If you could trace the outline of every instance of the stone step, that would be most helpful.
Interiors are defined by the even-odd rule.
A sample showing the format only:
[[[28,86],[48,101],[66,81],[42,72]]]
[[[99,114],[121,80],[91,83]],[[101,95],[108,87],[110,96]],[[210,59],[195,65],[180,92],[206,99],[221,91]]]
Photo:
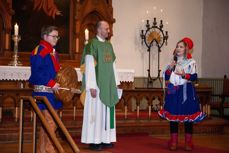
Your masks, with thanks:
[[[118,134],[125,134],[129,133],[130,134],[137,133],[160,134],[169,134],[169,124],[166,120],[162,120],[158,118],[156,113],[152,114],[152,119],[148,119],[148,112],[140,112],[140,118],[136,120],[136,112],[128,112],[128,119],[124,119],[124,113],[118,110],[116,113],[116,126]],[[202,122],[194,125],[194,134],[224,134],[224,127],[229,125],[228,120],[224,120],[219,118],[208,118]],[[76,137],[80,137],[81,133],[82,121],[82,116],[83,112],[78,110],[76,113],[76,118],[77,119],[73,120],[73,110],[64,110],[62,113],[62,120],[64,124],[68,130],[71,135]],[[0,124],[0,143],[14,142],[18,142],[19,136],[19,120],[16,124],[13,119],[8,121],[4,120]],[[24,124],[24,142],[31,142],[32,139],[33,123],[30,119],[30,112],[26,112],[24,116],[25,121]],[[183,124],[180,124],[180,131],[183,132]],[[40,126],[39,119],[37,124],[39,129]],[[61,134],[58,135],[61,137]]]

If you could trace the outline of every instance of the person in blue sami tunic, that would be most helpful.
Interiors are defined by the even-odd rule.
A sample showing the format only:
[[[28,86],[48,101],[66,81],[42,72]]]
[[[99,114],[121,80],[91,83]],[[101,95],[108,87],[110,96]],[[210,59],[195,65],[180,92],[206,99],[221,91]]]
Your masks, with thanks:
[[[158,112],[161,117],[167,119],[170,123],[170,134],[171,138],[168,143],[169,150],[176,150],[178,141],[178,122],[184,122],[185,132],[185,150],[189,151],[193,149],[192,137],[193,127],[193,123],[201,121],[207,116],[200,110],[199,100],[196,94],[195,88],[192,82],[197,80],[197,71],[196,64],[195,60],[191,57],[191,53],[193,48],[193,41],[189,38],[184,38],[177,43],[176,48],[174,52],[174,59],[166,68],[164,78],[166,83],[166,87],[165,103],[163,109]]]
[[[60,66],[57,53],[56,52],[54,47],[57,43],[59,38],[58,31],[57,27],[53,26],[46,26],[42,28],[41,33],[41,37],[42,39],[39,44],[32,52],[30,57],[31,69],[31,75],[29,79],[30,85],[31,83],[34,87],[34,92],[31,94],[34,96],[46,96],[49,101],[55,110],[62,108],[62,102],[56,99],[54,92],[58,90],[59,86],[60,86],[55,80],[56,75],[60,68]],[[39,135],[39,140],[37,150],[38,153],[55,153],[55,150],[48,136],[42,126],[41,127]],[[54,121],[46,108],[45,104],[41,103],[43,102],[38,102],[38,105],[50,126],[50,128],[55,134],[56,126],[56,125]]]

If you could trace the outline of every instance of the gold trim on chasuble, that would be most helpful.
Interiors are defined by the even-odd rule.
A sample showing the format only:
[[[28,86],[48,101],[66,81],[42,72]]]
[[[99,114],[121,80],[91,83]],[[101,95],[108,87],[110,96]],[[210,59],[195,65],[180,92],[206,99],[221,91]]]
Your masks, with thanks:
[[[111,62],[112,62],[112,57],[111,53],[106,45],[103,57],[104,58],[104,62],[108,63]]]

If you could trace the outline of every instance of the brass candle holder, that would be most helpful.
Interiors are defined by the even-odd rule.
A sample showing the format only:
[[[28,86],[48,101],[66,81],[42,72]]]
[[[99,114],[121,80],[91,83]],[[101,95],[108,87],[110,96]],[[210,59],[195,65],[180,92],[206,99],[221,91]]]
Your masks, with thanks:
[[[7,65],[14,66],[20,66],[23,64],[17,59],[19,58],[18,53],[18,46],[19,42],[21,39],[20,35],[12,35],[12,39],[14,42],[14,52],[12,61],[9,61],[11,62]]]

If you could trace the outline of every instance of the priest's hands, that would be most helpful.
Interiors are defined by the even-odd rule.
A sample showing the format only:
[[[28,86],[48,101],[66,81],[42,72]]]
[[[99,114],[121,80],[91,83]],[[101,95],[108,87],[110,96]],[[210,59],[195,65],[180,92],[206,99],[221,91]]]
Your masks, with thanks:
[[[94,98],[96,98],[97,92],[97,90],[95,89],[90,89],[91,96]]]

